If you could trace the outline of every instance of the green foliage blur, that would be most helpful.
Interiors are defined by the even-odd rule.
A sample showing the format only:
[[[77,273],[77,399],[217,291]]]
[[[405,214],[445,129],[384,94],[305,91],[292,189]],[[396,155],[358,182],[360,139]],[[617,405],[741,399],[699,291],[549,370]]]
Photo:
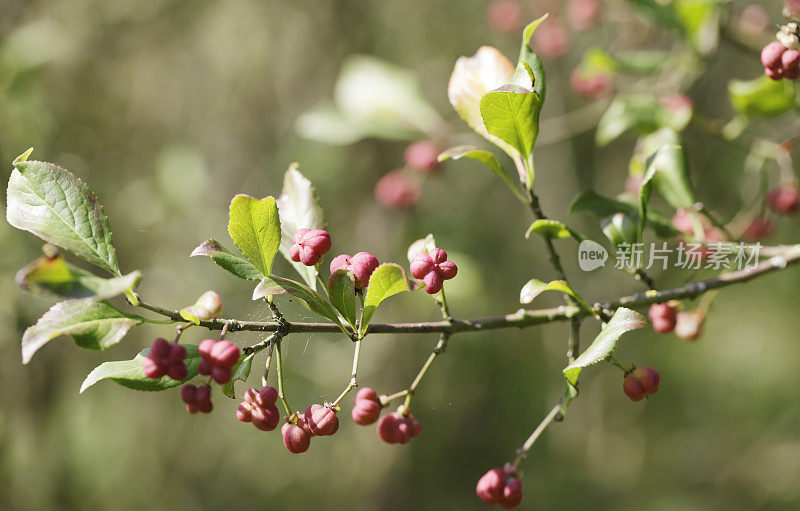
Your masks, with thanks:
[[[514,60],[519,48],[519,30],[502,35],[488,29],[485,1],[242,0],[0,0],[0,160],[7,180],[14,157],[34,145],[33,158],[52,161],[75,172],[97,192],[110,219],[122,271],[142,270],[141,297],[169,308],[185,307],[210,288],[222,295],[225,316],[265,321],[269,311],[250,300],[252,285],[227,274],[205,258],[187,258],[192,249],[208,237],[227,241],[227,207],[234,194],[278,195],[284,170],[295,160],[318,189],[333,239],[332,255],[367,250],[404,266],[407,245],[431,232],[459,266],[459,277],[446,285],[455,317],[489,316],[517,311],[520,287],[531,278],[553,279],[541,240],[522,238],[532,218],[498,178],[474,161],[451,162],[425,182],[420,202],[408,212],[383,209],[373,198],[373,186],[383,174],[402,165],[403,142],[368,138],[350,145],[328,145],[298,136],[296,118],[331,95],[342,63],[352,54],[373,55],[414,71],[425,97],[457,134],[469,131],[447,102],[446,87],[456,58],[489,43]],[[82,351],[65,338],[50,343],[25,367],[20,362],[19,337],[52,303],[19,290],[13,274],[41,253],[38,240],[1,222],[0,235],[0,510],[320,509],[484,509],[474,493],[475,482],[488,469],[505,463],[562,394],[568,325],[457,335],[426,377],[413,404],[424,433],[404,447],[381,443],[372,427],[358,427],[349,420],[349,400],[336,437],[314,439],[307,455],[289,455],[276,432],[263,433],[234,419],[237,402],[214,392],[215,412],[207,416],[188,416],[176,391],[137,393],[105,381],[78,395],[83,377],[102,361],[130,359],[157,336],[172,336],[173,327],[141,326],[107,352]],[[693,344],[645,330],[624,337],[616,354],[623,361],[653,366],[662,374],[659,393],[645,402],[632,404],[621,391],[621,371],[607,363],[582,372],[581,392],[566,416],[540,439],[523,465],[524,509],[663,510],[790,510],[800,508],[800,450],[798,270],[790,270],[723,291],[713,304],[702,338]],[[589,187],[610,197],[623,191],[635,138],[631,133],[598,149],[593,129],[608,100],[591,103],[569,91],[569,77],[587,48],[674,50],[674,33],[650,24],[632,5],[658,2],[603,1],[604,23],[583,33],[571,32],[571,46],[565,57],[545,60],[549,87],[536,148],[536,186],[547,214],[601,240],[599,222],[585,214],[568,214],[571,199]],[[684,134],[696,196],[725,219],[733,218],[754,186],[745,176],[746,150],[713,137],[692,123]],[[335,398],[349,379],[352,344],[340,335],[293,335],[285,343],[288,395],[296,407]],[[373,335],[363,345],[359,383],[387,394],[406,388],[437,341],[434,335]],[[726,95],[729,79],[751,80],[763,72],[757,51],[723,36],[719,48],[701,59],[706,71],[687,91],[704,117],[726,121],[735,116]],[[590,274],[578,270],[573,241],[557,241],[573,285],[590,301],[638,291],[642,285],[610,267]],[[440,311],[424,294],[394,296],[376,315],[375,322],[437,320]],[[796,112],[776,119],[757,120],[748,130],[779,142],[798,133]],[[523,2],[526,22],[547,11],[564,11],[562,1]],[[772,241],[787,243],[800,241],[797,221],[783,219]],[[769,1],[769,30],[751,38],[755,46],[769,41],[779,17],[779,2]],[[317,321],[307,310],[285,299],[278,301],[289,320]],[[660,287],[709,275],[654,273]],[[747,2],[726,4],[723,26],[733,27]],[[585,347],[598,332],[597,323],[586,321],[581,335]],[[239,346],[259,342],[257,334],[230,335]],[[562,304],[556,294],[538,297],[535,307]],[[291,267],[278,257],[274,272],[293,277]],[[191,328],[185,340],[199,343],[205,333]],[[636,91],[638,77],[622,77],[624,87]],[[478,136],[458,135],[467,142],[487,146]]]

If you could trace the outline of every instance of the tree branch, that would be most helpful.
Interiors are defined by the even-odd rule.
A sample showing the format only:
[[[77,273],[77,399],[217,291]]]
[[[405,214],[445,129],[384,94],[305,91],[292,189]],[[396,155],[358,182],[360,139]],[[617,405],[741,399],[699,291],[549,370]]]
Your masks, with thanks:
[[[730,272],[675,288],[661,291],[649,291],[598,302],[592,307],[597,311],[612,311],[621,306],[636,308],[675,299],[693,298],[711,290],[745,282],[800,262],[800,244],[782,247],[765,247],[764,253],[774,254],[769,258],[752,268]],[[563,321],[590,315],[586,310],[572,306],[561,306],[554,309],[522,310],[506,315],[472,319],[453,319],[449,321],[406,323],[375,324],[369,325],[368,334],[458,333],[483,331],[507,328],[523,328],[556,321]],[[215,319],[200,322],[200,326],[213,330],[220,330],[228,323],[228,332],[243,331],[273,332],[282,327],[286,329],[286,333],[339,333],[341,328],[331,323],[289,323],[242,321],[231,319]],[[178,312],[141,301],[139,306],[178,322],[184,321]]]

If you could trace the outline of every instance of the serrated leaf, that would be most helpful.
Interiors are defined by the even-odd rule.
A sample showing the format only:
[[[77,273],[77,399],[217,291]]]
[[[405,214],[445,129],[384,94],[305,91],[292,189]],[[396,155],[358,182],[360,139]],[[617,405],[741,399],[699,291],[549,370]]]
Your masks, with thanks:
[[[600,219],[611,216],[617,213],[622,213],[631,218],[638,217],[638,211],[637,207],[625,202],[608,198],[601,196],[592,190],[587,190],[574,199],[570,209],[570,213],[584,212],[588,212]],[[653,230],[655,234],[661,238],[672,238],[680,234],[672,225],[669,219],[648,208],[647,215],[647,225]]]
[[[401,267],[393,263],[383,263],[373,273],[370,278],[369,284],[365,295],[364,304],[359,331],[361,338],[365,334],[372,318],[379,305],[386,299],[401,292],[412,290],[404,271]]]
[[[449,159],[458,160],[465,157],[482,163],[491,169],[496,175],[502,179],[505,183],[518,198],[524,202],[525,200],[510,175],[503,168],[495,156],[488,151],[483,150],[474,146],[468,146],[464,145],[451,148],[441,153],[438,158],[440,162]]]
[[[274,258],[277,253],[281,238],[281,228],[276,200],[272,197],[267,197],[259,200],[241,193],[231,200],[228,229],[231,237],[236,245],[245,257],[249,261],[265,275],[270,274]]]
[[[122,294],[135,288],[142,278],[141,272],[135,271],[123,276],[115,277],[109,279],[97,276],[66,262],[59,253],[52,256],[43,256],[33,261],[18,272],[15,279],[16,283],[23,289],[38,294],[68,299],[84,299],[105,300]]]
[[[485,126],[488,133],[501,139],[519,152],[526,160],[532,153],[534,143],[538,134],[538,118],[541,102],[538,94],[531,89],[516,85],[505,85],[484,95],[480,102],[481,115]]]
[[[327,300],[314,290],[303,284],[292,280],[274,276],[267,276],[256,287],[253,293],[253,300],[257,300],[265,298],[270,295],[288,293],[299,299],[312,311],[332,321],[341,326],[341,322],[336,311]]]
[[[144,320],[139,316],[125,313],[118,310],[106,302],[83,299],[61,302],[55,305],[42,316],[36,323],[25,331],[22,340],[22,363],[28,363],[35,352],[51,340],[64,335],[70,335],[78,346],[89,349],[103,350],[119,342],[131,327],[141,324]]]
[[[547,239],[561,239],[571,237],[578,241],[582,241],[586,238],[573,229],[567,226],[560,221],[548,219],[541,219],[533,222],[526,232],[525,237],[526,239],[530,237],[532,232]]]
[[[356,304],[355,279],[352,273],[342,269],[333,273],[328,280],[328,294],[331,303],[342,315],[349,324],[355,328],[356,320]]]
[[[260,281],[265,275],[251,262],[239,256],[234,254],[213,238],[205,241],[193,250],[189,257],[202,256],[208,256],[218,265],[237,277],[247,280]]]
[[[42,239],[69,251],[91,263],[107,270],[116,276],[120,275],[115,249],[112,245],[112,236],[108,221],[96,195],[78,178],[67,170],[50,163],[28,160],[21,157],[15,161],[7,189],[7,221],[16,228],[28,231]]]
[[[200,322],[212,319],[217,317],[221,311],[222,303],[218,294],[213,291],[207,291],[197,299],[193,305],[180,309],[179,313],[182,318],[196,325],[200,325]]]
[[[563,374],[571,385],[577,385],[579,375],[583,368],[597,363],[605,359],[612,354],[620,337],[624,334],[633,330],[646,327],[648,323],[644,316],[630,309],[620,307],[591,344],[577,359],[563,370]]]
[[[98,382],[107,379],[115,382],[127,388],[140,391],[162,391],[179,386],[198,375],[198,366],[202,358],[199,353],[197,345],[183,344],[187,353],[184,363],[187,369],[187,377],[180,381],[165,376],[157,379],[148,378],[143,372],[143,360],[148,354],[151,348],[146,348],[136,355],[136,357],[130,360],[106,362],[98,366],[87,375],[80,388],[80,394]]]
[[[323,211],[320,205],[318,197],[312,183],[299,170],[297,164],[293,163],[289,167],[284,176],[282,193],[277,200],[282,230],[280,250],[285,259],[289,261],[308,286],[315,290],[317,285],[317,272],[315,267],[306,266],[299,262],[292,261],[289,256],[289,251],[293,243],[293,237],[300,228],[313,229],[325,229],[326,225]]]
[[[579,303],[588,311],[592,311],[591,307],[584,301],[582,297],[573,290],[566,281],[560,280],[552,281],[548,283],[535,279],[531,279],[522,288],[520,294],[520,302],[523,304],[530,304],[537,296],[546,291],[557,291],[565,294],[573,298]]]
[[[749,118],[777,116],[797,107],[800,103],[800,99],[798,95],[798,89],[791,80],[773,80],[763,75],[756,79],[747,81],[739,80],[731,80],[728,85],[729,98],[734,109],[741,114]]]
[[[235,381],[239,381],[246,382],[249,376],[252,367],[252,363],[255,353],[251,353],[245,357],[240,357],[240,359],[232,370],[232,376],[230,380],[221,387],[222,394],[234,399],[236,398],[235,391]]]

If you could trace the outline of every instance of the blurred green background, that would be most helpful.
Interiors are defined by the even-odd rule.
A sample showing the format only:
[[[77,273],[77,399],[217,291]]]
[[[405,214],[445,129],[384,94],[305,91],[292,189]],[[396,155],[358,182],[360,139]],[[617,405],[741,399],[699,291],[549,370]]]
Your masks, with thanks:
[[[297,116],[331,95],[341,64],[352,53],[370,54],[413,70],[425,96],[457,133],[467,131],[448,105],[446,87],[455,59],[489,43],[515,59],[519,33],[497,34],[486,26],[487,1],[244,0],[0,0],[0,156],[7,178],[13,158],[34,145],[34,157],[72,169],[98,193],[109,215],[123,271],[143,270],[142,297],[170,308],[188,304],[208,288],[221,293],[228,318],[267,319],[268,311],[250,302],[251,285],[226,274],[205,258],[187,259],[192,248],[209,237],[226,240],[227,204],[236,192],[260,196],[280,193],[282,173],[293,160],[315,184],[326,211],[336,253],[370,250],[382,260],[404,263],[407,244],[431,231],[460,267],[448,297],[456,317],[491,316],[516,310],[519,288],[530,278],[552,278],[540,240],[522,238],[531,218],[493,175],[471,162],[452,163],[425,182],[420,204],[408,211],[383,210],[372,197],[379,176],[401,165],[404,143],[369,139],[344,147],[305,140],[294,131]],[[483,509],[473,487],[483,472],[508,460],[561,394],[567,325],[458,335],[425,379],[413,406],[424,433],[405,447],[383,444],[372,427],[356,427],[343,413],[343,426],[334,438],[314,440],[307,455],[290,455],[276,433],[263,433],[234,420],[236,402],[216,393],[214,414],[186,415],[176,390],[156,394],[138,393],[105,381],[78,395],[83,376],[102,361],[128,359],[172,327],[143,326],[105,353],[79,350],[66,338],[51,343],[26,366],[20,363],[19,338],[51,304],[21,291],[14,284],[14,272],[39,254],[39,241],[2,223],[0,230],[0,508],[8,510],[251,509]],[[650,401],[633,404],[621,393],[621,373],[609,365],[585,370],[581,396],[536,445],[524,465],[524,509],[775,510],[800,508],[800,407],[797,403],[800,317],[796,314],[800,272],[791,270],[724,291],[714,303],[702,339],[691,344],[644,330],[624,338],[618,357],[659,369],[662,389]],[[537,186],[547,213],[602,238],[596,220],[567,212],[570,199],[589,186],[610,195],[623,191],[633,135],[598,150],[591,129],[577,129],[574,137],[554,137],[536,150]],[[542,137],[547,138],[548,120],[578,109],[601,112],[569,91],[569,74],[587,46],[670,48],[671,34],[654,28],[621,2],[604,2],[604,23],[585,33],[571,33],[571,48],[563,58],[547,60],[549,94],[542,116]],[[298,405],[334,398],[349,379],[352,345],[340,336],[294,334],[285,344],[289,397]],[[690,127],[685,136],[698,197],[727,218],[739,209],[744,152]],[[359,382],[387,394],[406,387],[436,342],[434,335],[373,336],[364,345]],[[720,120],[732,117],[724,89],[729,78],[752,79],[762,71],[757,55],[727,42],[705,59],[709,69],[688,91],[700,112]],[[641,285],[611,268],[585,275],[575,265],[574,245],[568,240],[559,245],[575,285],[591,300],[637,291]],[[439,311],[425,295],[396,296],[375,321],[435,320]],[[796,113],[789,119],[755,126],[764,137],[780,140],[797,132]],[[788,243],[800,239],[797,222],[781,222],[775,240]],[[525,2],[525,17],[562,8],[562,2]],[[282,301],[288,319],[315,321],[309,311]],[[679,284],[689,276],[655,274],[659,285]],[[766,5],[772,31],[781,10],[774,0]],[[230,335],[241,346],[259,341],[256,334]],[[585,347],[598,330],[588,321],[581,332]],[[543,296],[537,306],[558,305],[558,297]],[[188,330],[186,340],[199,342],[204,332]],[[280,259],[277,271],[290,275],[290,266]],[[735,3],[726,12],[737,13],[747,3]]]

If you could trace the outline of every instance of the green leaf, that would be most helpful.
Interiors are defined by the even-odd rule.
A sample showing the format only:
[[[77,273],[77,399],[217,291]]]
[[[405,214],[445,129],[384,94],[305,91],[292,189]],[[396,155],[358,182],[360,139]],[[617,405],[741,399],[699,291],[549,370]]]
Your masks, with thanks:
[[[16,282],[22,289],[38,294],[68,299],[81,299],[88,298],[96,300],[108,299],[122,294],[136,287],[142,278],[141,272],[135,271],[123,276],[115,277],[108,279],[97,276],[66,262],[61,255],[56,252],[50,256],[41,256],[20,270],[16,276]]]
[[[641,238],[638,232],[636,223],[623,213],[616,213],[615,215],[606,218],[601,221],[602,230],[606,236],[616,247],[624,244],[634,244]]]
[[[530,237],[532,232],[547,239],[561,239],[571,237],[579,242],[585,239],[581,234],[557,220],[545,219],[541,219],[533,222],[526,232],[525,237],[526,239]]]
[[[573,202],[570,209],[570,213],[584,212],[588,212],[600,219],[611,216],[617,213],[622,213],[631,218],[638,217],[638,211],[637,207],[625,202],[608,198],[601,196],[592,190],[587,190],[578,196]],[[667,218],[648,208],[647,215],[647,225],[661,238],[672,238],[681,233],[672,226],[670,219]]]
[[[667,61],[669,57],[668,52],[654,50],[634,51],[626,52],[613,56],[600,47],[592,47],[586,50],[579,68],[586,74],[603,73],[609,74],[622,73],[633,75],[647,75],[658,71]]]
[[[27,160],[27,152],[15,161],[7,189],[7,221],[16,228],[28,231],[42,239],[59,246],[119,277],[120,273],[108,220],[96,195],[78,178],[67,170],[50,163]]]
[[[538,135],[538,118],[542,103],[538,94],[531,89],[514,84],[507,84],[483,96],[480,102],[480,109],[482,118],[488,133],[499,138],[514,148],[526,159],[532,155],[534,143]]]
[[[328,280],[328,293],[331,303],[342,315],[349,324],[354,327],[356,323],[356,304],[355,279],[352,273],[342,269],[333,273]]]
[[[204,242],[193,250],[189,257],[202,256],[208,256],[218,265],[237,277],[247,280],[260,281],[265,275],[251,262],[239,256],[234,254],[214,239],[209,239]]]
[[[187,369],[187,377],[180,381],[171,379],[167,376],[157,379],[148,378],[143,372],[143,359],[149,354],[150,348],[144,349],[131,360],[106,362],[98,366],[87,375],[78,392],[82,393],[88,388],[100,381],[106,379],[113,381],[127,388],[140,391],[161,391],[179,386],[198,375],[198,365],[202,359],[196,345],[184,344],[187,354],[184,362]]]
[[[717,48],[719,40],[719,31],[720,17],[719,0],[674,0],[673,7],[678,21],[691,47],[701,54],[707,55]]]
[[[121,312],[106,302],[85,299],[61,302],[55,305],[42,316],[36,323],[25,331],[22,340],[22,363],[28,363],[35,352],[51,340],[63,335],[70,335],[78,346],[89,349],[103,350],[119,342],[131,327],[139,325],[144,321],[142,317]]]
[[[692,115],[692,108],[666,108],[655,96],[642,94],[627,96],[618,96],[610,105],[599,121],[596,133],[596,141],[598,145],[603,146],[614,140],[628,130],[633,130],[641,134],[651,133],[662,127],[669,127],[676,131],[681,131],[688,125]]]
[[[249,376],[252,367],[252,363],[255,353],[251,353],[245,357],[240,357],[240,359],[232,370],[232,376],[230,380],[221,387],[222,394],[234,399],[236,398],[234,385],[236,380],[246,382]]]
[[[289,256],[289,251],[293,243],[293,237],[300,228],[313,229],[326,229],[324,213],[320,205],[318,196],[312,184],[298,169],[297,163],[292,163],[284,175],[283,189],[281,194],[277,200],[282,230],[280,249],[281,253],[310,287],[315,290],[317,285],[317,271],[315,267],[308,267],[299,262],[292,261]]]
[[[520,64],[525,64],[529,67],[533,82],[532,85],[533,90],[539,97],[540,104],[544,103],[546,95],[546,78],[544,65],[540,57],[536,54],[534,49],[530,46],[533,34],[540,24],[548,18],[548,14],[545,14],[527,25],[523,30],[521,46],[520,52],[518,60],[517,70],[520,70]],[[539,124],[538,111],[535,120],[536,126]],[[519,82],[518,85],[524,85]]]
[[[253,300],[259,300],[265,298],[270,295],[287,293],[291,294],[302,301],[310,310],[340,325],[342,325],[336,311],[327,300],[318,293],[304,284],[287,279],[275,276],[267,276],[255,288],[253,294]]]
[[[274,258],[278,250],[281,240],[281,227],[276,200],[272,196],[260,200],[241,194],[234,197],[230,205],[230,209],[228,230],[231,237],[244,256],[265,275],[270,274]]]
[[[209,320],[218,316],[221,311],[222,303],[218,294],[213,291],[208,291],[202,294],[193,305],[184,308],[179,311],[180,316],[187,321],[199,326],[201,321]]]
[[[404,291],[408,291],[412,289],[404,271],[399,265],[392,263],[383,263],[373,273],[370,279],[365,296],[364,304],[359,331],[360,338],[365,335],[372,317],[380,304],[386,299],[394,295]]]
[[[577,359],[563,370],[563,374],[571,385],[577,385],[579,375],[583,368],[601,361],[605,359],[612,354],[620,337],[624,334],[633,330],[646,327],[648,323],[644,316],[630,309],[620,307],[591,344]]]
[[[523,203],[525,200],[511,177],[503,168],[495,156],[488,151],[483,150],[474,146],[468,146],[464,145],[451,148],[441,153],[438,158],[440,162],[449,159],[458,160],[464,157],[479,161],[491,169],[496,175],[502,179],[511,190]]]
[[[797,107],[800,103],[798,96],[798,89],[791,80],[773,80],[763,75],[751,81],[731,80],[728,85],[729,98],[734,109],[741,114],[749,118],[758,117],[770,117],[779,115]]]
[[[641,240],[642,233],[647,223],[647,206],[654,187],[674,208],[690,208],[696,202],[689,183],[689,177],[687,172],[685,155],[681,146],[667,145],[660,148],[648,161],[647,169],[640,188],[638,203],[638,240]]]
[[[552,281],[548,283],[543,282],[536,279],[531,279],[522,288],[520,294],[520,302],[523,304],[530,304],[537,296],[546,291],[559,291],[573,298],[587,310],[591,312],[592,308],[584,301],[582,297],[573,290],[566,281],[560,280]]]

